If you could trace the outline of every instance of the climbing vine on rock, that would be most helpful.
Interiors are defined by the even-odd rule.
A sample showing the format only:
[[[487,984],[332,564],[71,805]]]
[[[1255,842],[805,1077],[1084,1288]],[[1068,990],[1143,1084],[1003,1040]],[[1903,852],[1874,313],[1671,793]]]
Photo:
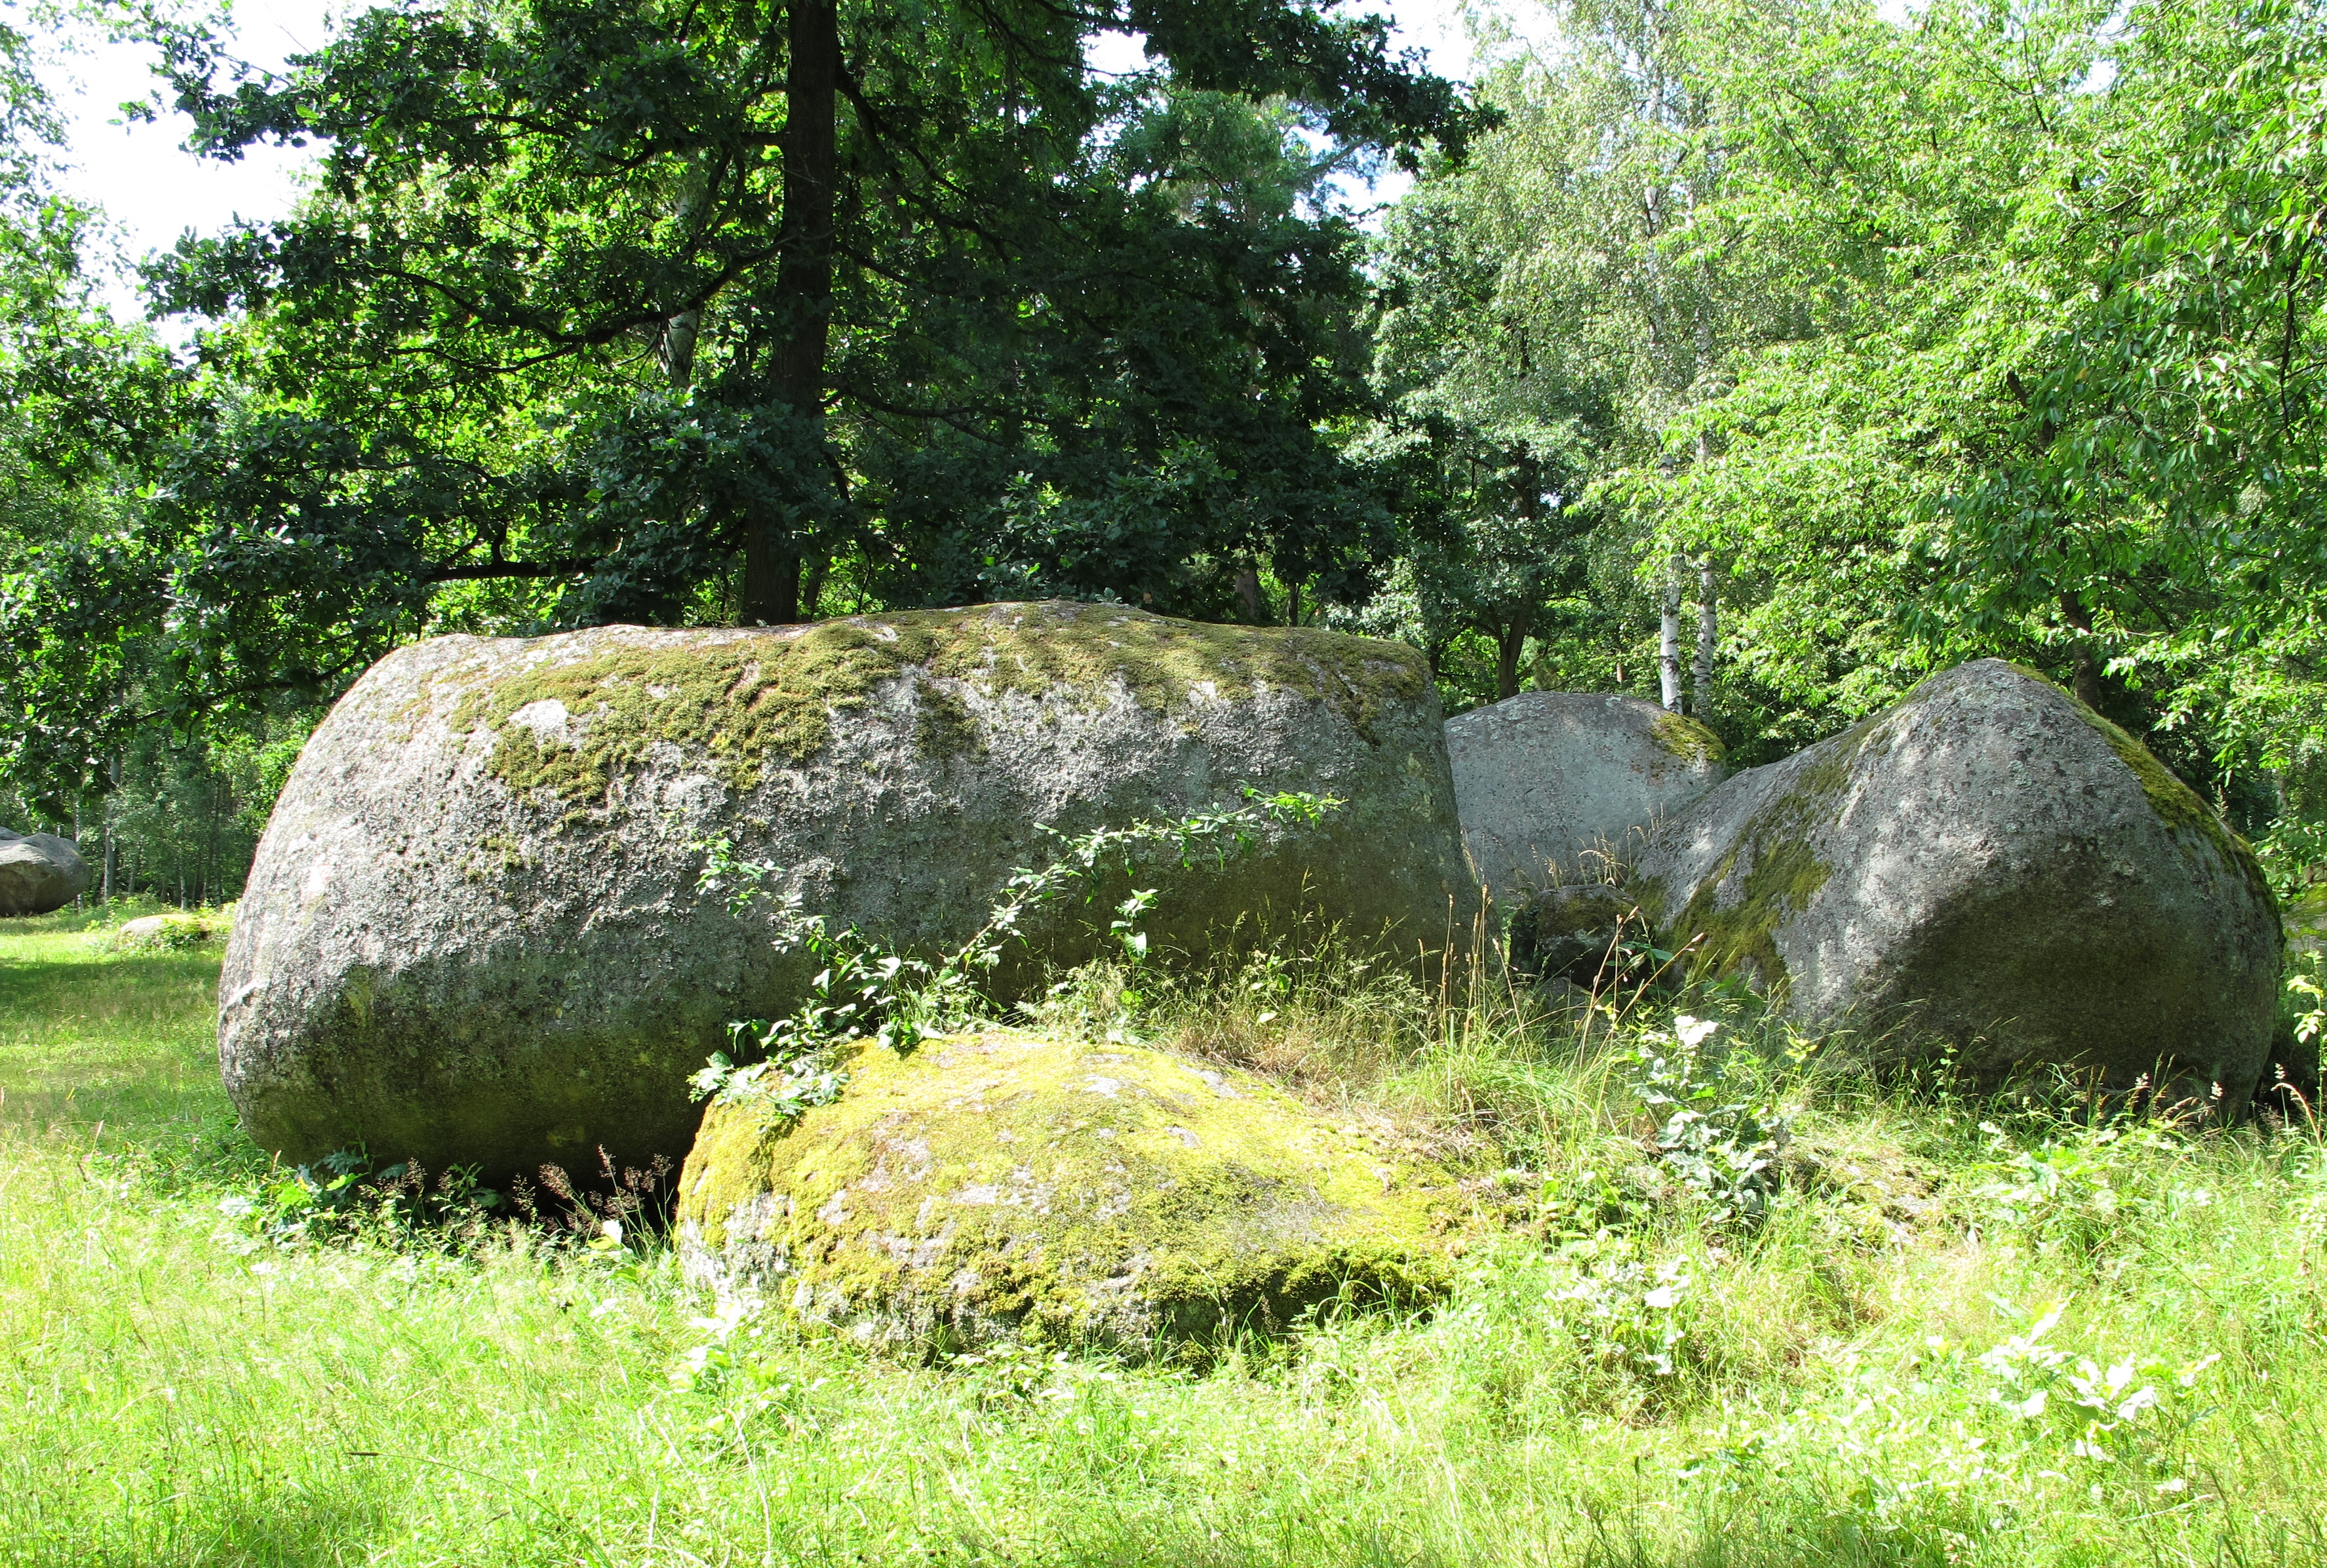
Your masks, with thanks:
[[[818,965],[805,1002],[776,1020],[744,1019],[727,1025],[734,1054],[716,1052],[690,1080],[695,1097],[724,1104],[756,1103],[780,1121],[836,1100],[846,1080],[837,1051],[866,1038],[903,1055],[925,1038],[992,1017],[996,1008],[979,981],[998,965],[1028,913],[1119,866],[1128,875],[1162,855],[1175,856],[1184,868],[1206,853],[1223,866],[1256,843],[1252,830],[1265,823],[1294,827],[1311,826],[1344,800],[1303,792],[1268,793],[1246,786],[1241,807],[1066,835],[1046,826],[1060,853],[1041,869],[1018,868],[1006,882],[985,924],[957,949],[934,960],[907,956],[855,926],[831,931],[821,916],[800,913],[797,894],[787,895],[777,912],[779,950],[804,952]],[[724,835],[696,845],[706,855],[697,891],[719,896],[738,918],[768,895],[765,885],[782,872],[771,861],[742,859]],[[1139,922],[1156,904],[1159,890],[1135,888],[1110,910],[1109,936],[1132,964],[1145,962],[1148,942]]]

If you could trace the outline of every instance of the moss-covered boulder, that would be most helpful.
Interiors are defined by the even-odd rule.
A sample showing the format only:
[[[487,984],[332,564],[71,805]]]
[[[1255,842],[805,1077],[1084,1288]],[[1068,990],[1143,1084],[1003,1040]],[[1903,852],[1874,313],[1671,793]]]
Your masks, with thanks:
[[[2117,1087],[2142,1077],[2243,1099],[2256,1083],[2272,1031],[2282,944],[2273,899],[2249,848],[2136,741],[2048,680],[2017,666],[1987,658],[1930,677],[1894,707],[1781,762],[1738,774],[1661,832],[1638,866],[1631,889],[1673,943],[1691,942],[1700,969],[1743,973],[1808,1024],[1855,1026],[1883,1054],[1946,1050],[1981,1080],[2050,1064],[2098,1070]]]
[[[2327,950],[2327,885],[2314,885],[2303,891],[2282,908],[2282,921],[2287,963],[2294,965]]]
[[[264,1147],[304,1160],[359,1143],[381,1158],[474,1164],[490,1178],[553,1162],[573,1167],[685,1155],[699,1116],[684,1087],[736,1017],[778,1015],[800,1000],[809,966],[772,947],[779,901],[925,951],[959,944],[978,928],[1008,873],[1056,854],[1040,824],[1068,833],[1239,804],[1238,785],[1330,793],[1350,802],[1313,827],[1269,829],[1247,856],[1142,873],[1164,895],[1149,928],[1156,949],[1201,949],[1220,929],[1317,914],[1411,955],[1469,917],[1439,704],[1420,657],[1404,647],[1312,630],[1194,625],[1117,607],[1047,603],[900,613],[774,630],[611,628],[528,639],[447,637],[398,649],[360,679],[303,751],[258,848],[221,978],[220,1051],[227,1085],[247,1127]],[[722,837],[735,856],[782,868],[746,919],[697,888],[706,842]],[[1106,939],[1080,904],[1030,932],[1030,960],[1079,961]],[[1040,977],[1029,960],[1005,985]]]
[[[0,916],[43,914],[59,910],[91,887],[94,874],[71,841],[45,832],[23,835],[0,827]]]
[[[1610,857],[1626,863],[1640,853],[1654,825],[1688,808],[1728,775],[1721,743],[1703,724],[1630,695],[1529,691],[1448,720],[1447,742],[1459,815],[1472,868],[1500,904],[1515,905],[1538,889],[1603,877]]]
[[[786,1125],[750,1104],[714,1106],[681,1174],[678,1220],[688,1278],[842,1326],[864,1340],[909,1345],[972,1343],[1005,1335],[1145,1354],[1239,1330],[1279,1329],[1317,1303],[1414,1304],[1435,1295],[1448,1281],[1447,1248],[1463,1195],[1448,1173],[1300,1104],[1247,1073],[1212,1068],[1158,1050],[997,1032],[931,1041],[906,1059],[874,1046],[859,1052],[840,1100]]]

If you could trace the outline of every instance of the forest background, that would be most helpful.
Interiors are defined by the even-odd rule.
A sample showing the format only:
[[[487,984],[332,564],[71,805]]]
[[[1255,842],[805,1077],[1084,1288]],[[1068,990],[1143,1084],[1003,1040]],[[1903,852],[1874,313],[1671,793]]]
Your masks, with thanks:
[[[1833,733],[1961,658],[2001,654],[2048,672],[2136,733],[2257,841],[2284,893],[2327,871],[2327,554],[2319,455],[2327,29],[2311,0],[1944,2],[1902,14],[1823,0],[1585,0],[1473,12],[1475,83],[1435,78],[1373,17],[1286,0],[458,0],[349,11],[327,43],[272,73],[243,67],[219,17],[162,5],[0,8],[0,814],[92,843],[115,890],[229,900],[298,744],[341,690],[388,648],[448,630],[516,635],[599,622],[771,623],[885,608],[1059,595],[1217,621],[1318,625],[1406,639],[1426,650],[1451,712],[1530,688],[1631,691],[1700,716],[1749,764]],[[68,24],[139,41],[206,154],[313,148],[319,173],[289,216],[193,234],[138,266],[144,320],[103,264],[102,214],[69,194],[61,123],[38,67]],[[1369,219],[1363,182],[1401,167],[1412,182]],[[1138,46],[1095,70],[1095,40]]]

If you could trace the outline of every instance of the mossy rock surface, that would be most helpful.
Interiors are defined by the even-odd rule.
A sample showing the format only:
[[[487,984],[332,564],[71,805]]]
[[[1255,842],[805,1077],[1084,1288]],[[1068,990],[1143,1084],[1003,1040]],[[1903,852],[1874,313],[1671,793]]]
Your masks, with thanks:
[[[2052,1066],[2093,1070],[2120,1087],[2143,1077],[2242,1102],[2261,1071],[2275,1017],[2282,940],[2273,899],[2249,848],[2131,736],[2051,682],[2017,666],[1990,658],[1933,676],[1892,709],[1780,762],[1737,775],[1659,833],[1630,884],[1672,946],[1686,943],[1700,972],[1741,974],[1814,1027],[1852,1027],[1878,1056],[1948,1051],[1977,1080]]]
[[[1467,853],[1475,871],[1499,903],[1516,907],[1542,888],[1603,878],[1613,863],[1628,863],[1642,853],[1656,826],[1689,807],[1729,775],[1720,741],[1705,725],[1642,700],[1620,695],[1530,691],[1452,718],[1446,725],[1450,761]]]
[[[530,639],[445,637],[400,649],[362,677],[307,744],[262,839],[228,954],[221,994],[221,1063],[244,1125],[266,1148],[304,1160],[360,1143],[379,1157],[511,1172],[685,1155],[698,1116],[683,1087],[735,1017],[776,1016],[801,1000],[808,967],[772,948],[778,900],[922,953],[956,947],[978,927],[1009,873],[1056,854],[1048,836],[1238,805],[1239,785],[1342,796],[1350,804],[1313,828],[1268,829],[1241,859],[1143,869],[1139,883],[1163,893],[1149,930],[1157,953],[1193,952],[1305,918],[1414,956],[1471,922],[1440,706],[1419,655],[1402,646],[1311,630],[1198,625],[1111,606],[1035,602],[874,616],[771,630],[605,628]],[[1099,950],[1121,878],[1093,905],[1059,906],[995,980],[1007,993]],[[747,919],[697,889],[705,841],[724,836],[737,856],[782,868]]]
[[[2282,923],[2286,947],[2286,961],[2291,965],[2327,950],[2327,885],[2314,885],[2303,891],[2282,907]]]
[[[916,1348],[968,1345],[1005,1336],[1151,1355],[1247,1330],[1277,1331],[1323,1302],[1413,1307],[1443,1292],[1465,1197],[1447,1171],[1390,1148],[1360,1126],[1319,1114],[1252,1076],[1154,1050],[998,1031],[927,1041],[910,1057],[865,1047],[840,1100],[782,1125],[750,1104],[715,1106],[707,1115],[680,1178],[678,1223],[689,1278],[841,1327],[862,1340]]]

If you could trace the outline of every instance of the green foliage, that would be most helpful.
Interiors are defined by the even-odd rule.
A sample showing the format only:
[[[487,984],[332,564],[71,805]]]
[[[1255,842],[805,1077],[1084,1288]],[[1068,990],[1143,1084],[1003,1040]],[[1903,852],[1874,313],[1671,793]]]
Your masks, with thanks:
[[[1344,589],[1361,581],[1389,537],[1378,489],[1318,428],[1369,403],[1347,323],[1362,285],[1352,229],[1322,182],[1435,138],[1457,153],[1477,122],[1448,85],[1388,55],[1386,23],[1276,0],[1242,7],[858,3],[761,8],[544,0],[491,10],[360,9],[279,77],[251,77],[205,23],[149,19],[197,147],[230,160],[255,144],[322,145],[317,192],[290,219],[188,239],[148,270],[163,305],[213,318],[197,359],[116,420],[107,451],[147,487],[130,515],[24,579],[15,610],[25,682],[51,723],[82,736],[119,722],[124,669],[150,653],[171,672],[170,710],[277,691],[332,695],[388,648],[426,632],[632,621],[791,622],[838,609],[1067,595],[1218,614],[1236,560],[1266,554],[1285,581]],[[1085,69],[1085,40],[1118,25],[1144,33],[1153,64],[1116,80]]]
[[[932,961],[899,952],[854,927],[830,932],[821,916],[799,914],[795,905],[780,911],[778,948],[806,952],[817,966],[808,1001],[783,1019],[735,1021],[727,1026],[737,1050],[759,1058],[742,1066],[720,1052],[689,1079],[695,1097],[726,1104],[754,1103],[779,1122],[838,1098],[846,1077],[836,1064],[839,1049],[862,1039],[904,1056],[927,1036],[955,1031],[997,1014],[977,983],[999,965],[1009,939],[1027,940],[1023,923],[1031,912],[1115,870],[1135,876],[1141,863],[1163,855],[1192,867],[1200,853],[1223,865],[1255,845],[1252,829],[1265,823],[1294,828],[1313,826],[1342,800],[1299,792],[1265,793],[1246,785],[1242,808],[1190,815],[1169,822],[1142,821],[1070,837],[1046,826],[1060,853],[1045,867],[1014,871],[985,924],[957,949]],[[706,855],[697,891],[721,894],[738,916],[752,909],[766,879],[781,872],[770,863],[741,860],[725,836],[696,845]],[[1154,906],[1158,891],[1135,889],[1111,911],[1110,935],[1129,962],[1138,964],[1147,953],[1137,919]]]
[[[1669,1034],[1648,1032],[1635,1053],[1633,1087],[1642,1105],[1661,1121],[1654,1143],[1659,1161],[1688,1187],[1729,1218],[1750,1226],[1764,1219],[1780,1181],[1779,1159],[1787,1135],[1786,1121],[1771,1102],[1756,1094],[1749,1077],[1734,1072],[1724,1053],[1706,1048],[1720,1024],[1683,1014],[1674,1017]]]

